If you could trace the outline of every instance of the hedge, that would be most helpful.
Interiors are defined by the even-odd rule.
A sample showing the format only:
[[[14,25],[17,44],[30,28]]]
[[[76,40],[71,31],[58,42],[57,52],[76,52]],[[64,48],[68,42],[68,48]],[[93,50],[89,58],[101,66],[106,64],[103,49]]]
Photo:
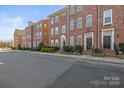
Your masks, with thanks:
[[[55,49],[53,48],[41,48],[41,50],[39,51],[44,52],[55,52]]]

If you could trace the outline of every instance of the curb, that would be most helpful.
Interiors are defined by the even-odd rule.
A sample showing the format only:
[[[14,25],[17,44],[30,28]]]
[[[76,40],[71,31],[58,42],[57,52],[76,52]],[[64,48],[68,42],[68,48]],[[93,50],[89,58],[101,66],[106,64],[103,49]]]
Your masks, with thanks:
[[[104,61],[105,63],[109,63],[120,64],[124,65],[124,60],[123,59],[113,58],[113,59],[102,57],[104,58],[94,57],[87,55],[77,55],[79,56],[73,55],[62,54],[50,53],[44,53],[40,52],[28,51],[22,51],[16,50],[14,51],[24,52],[33,53],[41,55],[55,56],[63,57],[76,58],[77,59],[91,61],[95,61],[100,62],[100,63]]]

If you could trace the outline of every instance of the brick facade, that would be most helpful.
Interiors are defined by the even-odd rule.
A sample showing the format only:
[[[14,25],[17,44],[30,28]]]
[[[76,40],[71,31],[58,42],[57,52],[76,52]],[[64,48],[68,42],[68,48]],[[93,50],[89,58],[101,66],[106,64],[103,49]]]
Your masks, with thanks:
[[[38,42],[42,41],[45,42],[46,45],[57,46],[58,46],[62,49],[64,45],[67,45],[74,46],[79,44],[80,46],[81,44],[84,49],[84,54],[91,54],[92,52],[92,48],[98,48],[102,50],[105,55],[114,56],[115,54],[115,46],[116,46],[118,50],[118,44],[122,42],[124,42],[124,17],[124,6],[120,5],[77,5],[71,6],[73,5],[69,5],[64,8],[55,12],[48,16],[49,19],[38,21],[40,22],[33,23],[32,27],[33,31],[32,34],[30,30],[31,30],[30,26],[28,26],[24,29],[26,29],[25,33],[27,34],[25,39],[25,41],[31,44],[27,44],[29,48],[30,47],[36,47],[38,46]],[[41,35],[39,40],[37,37],[37,32],[42,32],[42,37]],[[41,24],[41,29],[38,30],[37,27],[38,24]],[[44,30],[44,24],[48,25],[47,26]],[[33,36],[29,37],[27,40],[28,35],[31,35]]]

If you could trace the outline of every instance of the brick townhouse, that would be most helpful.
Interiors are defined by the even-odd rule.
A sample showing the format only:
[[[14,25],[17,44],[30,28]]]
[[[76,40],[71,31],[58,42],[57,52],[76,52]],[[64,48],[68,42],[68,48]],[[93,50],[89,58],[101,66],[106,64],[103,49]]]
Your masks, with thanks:
[[[39,46],[37,45],[41,42],[44,42],[44,44],[54,46],[58,46],[62,49],[65,45],[73,46],[78,45],[82,45],[82,46],[84,49],[84,54],[91,54],[92,52],[92,48],[98,48],[102,50],[105,55],[114,56],[115,54],[115,46],[118,50],[118,47],[119,43],[124,42],[124,16],[124,6],[122,5],[68,5],[68,6],[53,13],[48,16],[48,19],[42,20],[39,21],[35,23],[29,22],[29,24],[25,29],[25,37],[24,39],[25,43],[25,47],[34,48]]]
[[[16,29],[14,33],[14,47],[18,47],[19,44],[22,48],[23,44],[23,30]]]
[[[92,47],[101,49],[105,55],[107,55],[114,56],[115,54],[114,48],[119,46],[118,45],[119,43],[124,42],[123,38],[124,34],[123,29],[124,31],[124,6],[118,5],[83,5],[68,5],[70,6],[66,6],[66,8],[60,10],[48,16],[50,20],[50,45],[53,46],[60,46],[62,49],[63,45],[68,45],[72,46],[77,45],[82,45],[84,49],[84,54],[91,54],[92,52]],[[63,10],[66,11],[66,15],[63,19],[63,16],[62,18]],[[64,33],[63,32],[63,28],[65,28],[63,25],[64,23],[66,26],[66,29]],[[58,23],[58,24],[56,23],[57,21]]]
[[[67,39],[66,41],[67,35],[67,9],[65,8],[63,9],[62,9],[58,11],[57,11],[54,13],[48,16],[50,21],[49,24],[50,22],[50,32],[49,37],[50,39],[49,38],[50,42],[49,40],[51,46],[60,46],[62,48],[65,44],[66,46],[66,43]]]
[[[38,47],[38,46],[42,41],[47,47],[49,44],[49,20],[47,19],[43,19],[45,20],[41,20],[35,23],[34,23],[33,27],[34,25],[33,38],[33,46],[34,48]]]
[[[30,21],[28,23],[28,27],[27,25],[23,31],[18,30],[18,33],[21,33],[21,42],[20,40],[21,44],[22,45],[24,45],[22,47],[33,49],[38,47],[39,43],[43,42],[44,44],[48,46],[49,44],[49,20],[48,19],[44,19],[39,21],[35,23],[34,23]],[[17,38],[15,37],[18,37],[17,31],[15,31],[14,37],[15,39],[14,40],[15,42],[14,43],[18,45],[18,42],[20,41],[16,42]],[[17,47],[16,45],[15,47]]]
[[[122,5],[100,5],[102,6],[98,6],[99,12],[99,19],[98,17],[99,21],[98,19],[99,23],[99,29],[98,27],[99,31],[98,35],[99,37],[98,36],[99,40],[99,48],[102,48],[104,50],[104,54],[107,55],[111,55],[111,56],[115,55],[115,53],[114,48],[117,47],[118,49],[118,44],[124,42],[124,6]]]

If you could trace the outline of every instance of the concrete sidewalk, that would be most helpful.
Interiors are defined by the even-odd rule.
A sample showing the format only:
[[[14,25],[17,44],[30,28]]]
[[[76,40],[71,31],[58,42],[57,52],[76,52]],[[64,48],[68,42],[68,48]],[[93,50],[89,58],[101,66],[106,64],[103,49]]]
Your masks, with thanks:
[[[51,53],[35,52],[33,51],[20,51],[22,52],[26,52],[33,53],[41,55],[55,56],[62,57],[67,57],[74,58],[82,60],[95,61],[99,62],[103,62],[103,61],[107,63],[121,64],[123,64],[124,66],[124,59],[120,59],[115,57],[95,57],[88,55],[73,55],[65,54]]]

